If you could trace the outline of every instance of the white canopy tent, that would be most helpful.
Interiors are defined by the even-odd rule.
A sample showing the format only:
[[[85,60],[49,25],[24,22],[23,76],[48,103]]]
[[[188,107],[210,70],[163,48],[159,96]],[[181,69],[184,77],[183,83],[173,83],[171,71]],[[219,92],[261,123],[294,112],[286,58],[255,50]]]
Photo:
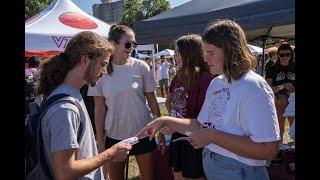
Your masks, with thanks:
[[[144,44],[140,45],[140,44],[134,49],[137,51],[148,51],[146,50],[152,51],[153,55],[155,52],[154,44]]]
[[[108,33],[110,28],[110,25],[90,15],[83,11],[78,7],[70,0],[53,0],[53,2],[46,8],[42,11],[25,22],[25,52],[50,51],[54,52],[57,51],[63,51],[67,43],[72,36],[80,32],[85,31],[91,31],[96,33],[106,38],[108,37]]]
[[[263,51],[263,49],[257,46],[252,45],[248,44],[248,46],[250,50],[252,53],[252,54],[257,55],[262,55]],[[265,54],[267,54],[268,53],[266,49],[264,53]]]
[[[152,70],[154,77],[156,76],[155,71],[155,62],[154,57],[155,49],[155,45],[153,44],[140,44],[142,45],[138,45],[135,49],[136,53],[138,53],[138,51],[152,51],[152,56],[151,54],[152,60]]]
[[[163,55],[163,56],[167,57],[171,57],[174,56],[174,50],[168,49],[164,49],[166,50],[163,50],[153,55],[158,58]]]
[[[152,57],[146,54],[140,53],[136,53],[135,56],[136,57],[140,59],[148,58]]]

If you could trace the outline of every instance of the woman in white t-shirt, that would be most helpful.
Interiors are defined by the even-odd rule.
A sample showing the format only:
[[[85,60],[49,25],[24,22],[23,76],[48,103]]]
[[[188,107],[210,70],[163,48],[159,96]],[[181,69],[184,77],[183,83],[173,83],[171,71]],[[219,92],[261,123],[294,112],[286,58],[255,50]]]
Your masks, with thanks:
[[[99,151],[106,149],[123,140],[134,136],[137,132],[151,121],[151,117],[148,109],[146,105],[146,99],[153,115],[159,117],[160,112],[155,95],[156,83],[149,66],[143,61],[132,58],[131,54],[137,44],[135,38],[135,34],[131,28],[123,25],[113,25],[110,29],[109,36],[109,40],[114,44],[115,50],[107,67],[107,74],[102,76],[98,81],[96,87],[90,87],[88,91],[88,96],[94,96],[95,106],[94,113],[96,129],[96,137]],[[129,155],[135,155],[138,164],[142,179],[150,180],[154,180],[154,173],[152,153],[156,146],[155,140],[149,141],[147,137],[142,137],[137,144],[133,145]],[[110,162],[107,165],[110,180],[122,180],[124,176],[124,171],[125,163],[114,163]]]
[[[274,95],[271,88],[264,78],[252,71],[255,65],[255,59],[248,49],[245,34],[239,25],[232,21],[228,20],[219,20],[208,26],[202,36],[205,59],[210,69],[211,74],[222,74],[214,79],[209,86],[206,95],[204,103],[196,121],[189,119],[183,119],[165,116],[159,118],[148,124],[148,126],[141,130],[138,136],[147,133],[152,137],[164,125],[168,126],[176,131],[190,136],[189,139],[190,144],[196,149],[204,147],[202,156],[205,175],[208,180],[220,180],[227,179],[238,180],[269,179],[267,171],[265,167],[267,160],[272,160],[276,155],[278,151],[280,137],[276,111],[274,101]]]

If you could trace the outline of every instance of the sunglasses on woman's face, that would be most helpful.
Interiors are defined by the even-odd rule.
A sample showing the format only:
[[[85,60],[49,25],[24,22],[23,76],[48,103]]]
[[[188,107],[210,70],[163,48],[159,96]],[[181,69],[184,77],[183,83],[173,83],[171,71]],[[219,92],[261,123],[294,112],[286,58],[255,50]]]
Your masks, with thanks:
[[[125,43],[125,47],[126,49],[130,49],[132,46],[133,48],[137,47],[137,43],[133,41],[130,41]]]
[[[278,55],[281,57],[290,57],[292,55],[289,53],[283,53]]]

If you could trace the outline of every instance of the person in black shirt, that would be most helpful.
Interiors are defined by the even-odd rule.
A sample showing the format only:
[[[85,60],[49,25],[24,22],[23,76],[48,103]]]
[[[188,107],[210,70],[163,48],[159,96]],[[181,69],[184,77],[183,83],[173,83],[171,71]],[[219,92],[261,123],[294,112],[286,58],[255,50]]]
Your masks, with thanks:
[[[96,129],[94,121],[94,98],[91,96],[87,96],[87,94],[89,86],[86,84],[81,87],[80,92],[82,96],[86,107],[90,118],[94,133],[96,136]]]
[[[283,117],[283,114],[288,104],[288,98],[290,93],[295,91],[295,64],[293,59],[294,57],[293,50],[289,44],[282,44],[278,49],[277,55],[278,59],[276,63],[270,67],[266,74],[266,80],[272,88],[274,92],[275,96],[275,103],[277,111],[277,114],[279,122],[280,131],[280,135],[282,139],[281,142],[283,142],[284,125],[286,117]],[[293,120],[292,118],[288,118],[291,127]]]

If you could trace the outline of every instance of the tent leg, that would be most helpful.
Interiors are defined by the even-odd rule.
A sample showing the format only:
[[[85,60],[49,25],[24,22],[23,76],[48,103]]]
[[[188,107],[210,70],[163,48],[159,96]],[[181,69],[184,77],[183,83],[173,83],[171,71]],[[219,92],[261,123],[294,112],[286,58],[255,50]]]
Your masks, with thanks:
[[[156,78],[155,69],[155,65],[156,65],[154,57],[154,53],[152,50],[152,70],[154,78]]]
[[[272,28],[273,27],[270,27],[267,32],[263,39],[263,46],[262,57],[261,76],[265,77],[264,76],[265,72],[264,74],[265,59],[265,51],[266,41],[270,35]]]
[[[267,37],[263,38],[263,43],[262,47],[263,45],[262,58],[261,72],[261,76],[265,77],[264,76],[264,72],[265,60],[265,46]]]

